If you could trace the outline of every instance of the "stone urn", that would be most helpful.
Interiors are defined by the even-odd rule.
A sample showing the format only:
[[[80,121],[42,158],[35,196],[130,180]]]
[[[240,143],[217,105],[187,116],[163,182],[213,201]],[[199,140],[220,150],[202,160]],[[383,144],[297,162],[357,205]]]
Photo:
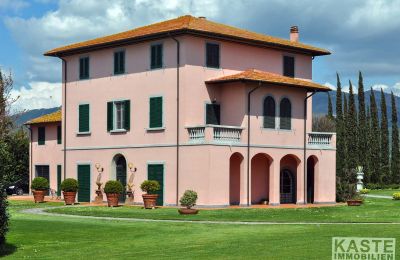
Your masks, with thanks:
[[[127,197],[125,201],[125,204],[128,205],[134,205],[134,195],[133,191],[127,191]]]
[[[96,204],[102,204],[103,202],[103,194],[101,190],[99,189],[97,190],[96,191],[96,196],[94,202]]]

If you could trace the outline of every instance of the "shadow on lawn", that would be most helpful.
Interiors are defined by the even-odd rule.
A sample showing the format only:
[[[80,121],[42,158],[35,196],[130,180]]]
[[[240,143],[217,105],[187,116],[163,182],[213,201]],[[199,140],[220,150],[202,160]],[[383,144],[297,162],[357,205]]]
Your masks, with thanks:
[[[13,254],[17,249],[17,247],[16,246],[12,244],[7,243],[4,245],[0,245],[0,257],[2,257]]]

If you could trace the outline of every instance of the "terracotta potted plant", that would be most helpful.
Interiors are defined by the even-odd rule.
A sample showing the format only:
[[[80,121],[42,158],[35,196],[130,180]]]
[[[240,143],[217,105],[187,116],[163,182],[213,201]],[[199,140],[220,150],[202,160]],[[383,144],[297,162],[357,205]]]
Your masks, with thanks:
[[[49,183],[47,179],[42,177],[37,177],[32,180],[31,187],[33,194],[35,203],[40,203],[44,202],[44,197],[48,191],[49,187]]]
[[[144,203],[144,208],[147,209],[154,209],[156,206],[156,201],[158,197],[158,194],[153,194],[160,189],[160,186],[158,182],[154,180],[145,180],[141,185],[141,190],[147,193],[142,195]]]
[[[79,187],[78,182],[78,181],[72,178],[66,178],[61,184],[61,189],[63,192],[64,199],[65,205],[72,205],[75,203],[76,195],[77,192]]]
[[[199,210],[191,208],[196,205],[196,203],[198,196],[196,192],[192,190],[186,190],[180,200],[181,207],[182,206],[186,207],[184,208],[182,208],[178,209],[178,210],[180,214],[197,214]]]
[[[107,197],[108,207],[117,207],[120,194],[122,193],[124,189],[122,183],[119,181],[113,180],[109,180],[111,181],[106,182],[104,189],[104,193],[105,192]]]
[[[363,204],[363,197],[359,195],[355,196],[353,198],[349,199],[346,201],[348,206],[359,206]]]

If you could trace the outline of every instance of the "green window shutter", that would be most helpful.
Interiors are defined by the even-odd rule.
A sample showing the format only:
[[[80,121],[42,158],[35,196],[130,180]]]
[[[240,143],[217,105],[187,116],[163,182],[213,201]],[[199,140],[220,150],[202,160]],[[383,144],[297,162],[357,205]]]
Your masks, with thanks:
[[[275,129],[275,102],[273,98],[269,96],[267,97],[266,97],[264,101],[263,114],[264,119],[263,123],[263,127],[266,128],[271,129]]]
[[[107,102],[107,130],[108,132],[112,130],[113,130],[113,102]]]
[[[79,59],[79,78],[82,79],[88,79],[89,77],[89,57],[84,57]]]
[[[283,74],[284,76],[293,77],[295,76],[295,70],[294,65],[295,67],[295,62],[294,57],[286,56],[284,56],[284,59],[283,64],[284,62]]]
[[[283,98],[280,104],[280,129],[290,130],[291,128],[291,104],[288,98]]]
[[[62,170],[61,165],[57,165],[57,196],[61,196],[61,178],[62,172],[61,172]]]
[[[220,48],[219,44],[211,43],[207,43],[206,46],[206,66],[212,68],[219,68],[220,66]]]
[[[152,128],[159,128],[163,126],[162,117],[163,117],[162,104],[163,100],[162,97],[151,97],[150,100],[150,114],[149,127]]]
[[[45,143],[45,127],[39,127],[38,130],[38,144],[40,145],[44,145]]]
[[[220,105],[218,104],[206,104],[206,124],[220,125]]]
[[[125,52],[123,51],[119,51],[114,53],[114,74],[121,74],[125,73]]]
[[[162,68],[163,64],[163,45],[161,44],[151,45],[151,59],[150,57],[151,65],[151,69],[155,69]]]
[[[90,122],[89,113],[89,104],[82,104],[84,105],[79,105],[79,129],[78,129],[80,133],[87,132],[91,131],[90,130],[90,125],[89,120]]]
[[[78,201],[81,202],[90,202],[90,192],[91,194],[90,185],[90,171],[91,173],[90,165],[78,165],[78,174],[77,174],[79,186],[78,191]]]
[[[164,191],[164,165],[160,164],[151,164],[149,165],[148,166],[148,180],[154,180],[159,182],[160,186],[160,190],[159,190],[153,193],[156,194],[158,194],[157,203],[155,203],[159,206],[162,206],[164,203],[163,197]]]
[[[57,144],[61,144],[62,142],[62,128],[59,124],[59,126],[57,126]]]
[[[124,103],[124,129],[128,131],[130,130],[130,100],[125,100]]]

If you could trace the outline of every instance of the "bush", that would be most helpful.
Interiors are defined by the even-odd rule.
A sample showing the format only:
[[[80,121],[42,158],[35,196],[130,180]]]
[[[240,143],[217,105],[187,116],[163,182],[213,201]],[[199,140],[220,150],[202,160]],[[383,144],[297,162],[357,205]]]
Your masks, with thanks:
[[[140,189],[148,194],[154,194],[156,191],[160,190],[160,183],[159,185],[158,181],[152,180],[147,180],[143,182],[140,187],[142,188]]]
[[[107,193],[111,194],[114,193],[121,194],[124,190],[124,188],[121,182],[116,180],[111,180],[107,181],[104,188],[104,192]]]
[[[180,200],[180,204],[183,206],[184,206],[189,209],[196,205],[196,203],[198,196],[196,192],[192,190],[186,190]]]
[[[63,181],[62,180],[61,186],[61,190],[65,192],[77,192],[79,187],[78,182],[78,181],[72,178],[68,178]]]
[[[4,191],[4,183],[3,185],[0,181],[0,253],[5,242],[5,236],[8,230],[8,224],[9,216],[7,210],[8,203],[7,201],[7,197]]]
[[[31,188],[34,190],[48,190],[49,188],[49,183],[47,179],[42,177],[37,177],[32,180]]]
[[[361,194],[366,194],[370,193],[370,190],[366,188],[362,189],[360,191]]]
[[[397,192],[393,194],[393,199],[396,200],[400,200],[400,192]]]
[[[343,170],[342,177],[337,177],[337,181],[336,198],[337,202],[345,202],[345,201],[354,199],[357,197],[356,184],[356,178],[355,180],[356,173],[354,169],[352,170]]]

